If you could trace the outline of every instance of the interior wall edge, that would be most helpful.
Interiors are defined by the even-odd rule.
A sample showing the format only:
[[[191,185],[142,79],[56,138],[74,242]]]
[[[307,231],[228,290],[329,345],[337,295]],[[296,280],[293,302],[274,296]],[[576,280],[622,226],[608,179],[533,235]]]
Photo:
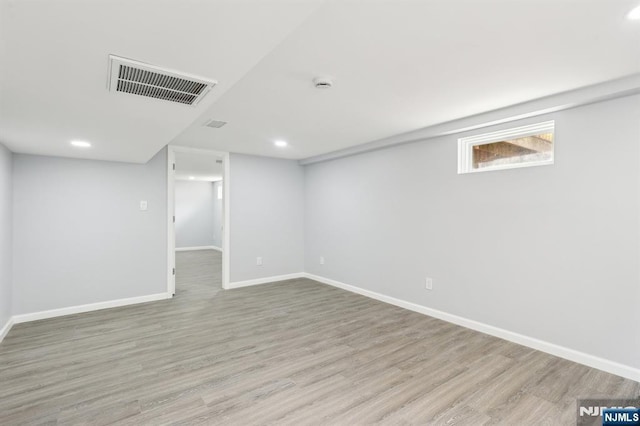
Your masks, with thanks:
[[[10,317],[5,324],[0,330],[0,344],[9,332],[14,324],[14,322],[13,317]]]
[[[14,310],[13,300],[14,286],[14,272],[13,265],[14,257],[13,253],[14,239],[14,217],[13,213],[14,195],[14,153],[0,141],[0,327],[0,343],[8,332],[12,325],[12,317]]]

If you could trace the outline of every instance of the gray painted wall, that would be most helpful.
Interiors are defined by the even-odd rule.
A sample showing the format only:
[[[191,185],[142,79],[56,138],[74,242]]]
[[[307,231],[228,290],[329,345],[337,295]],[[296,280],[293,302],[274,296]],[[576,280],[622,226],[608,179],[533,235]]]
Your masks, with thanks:
[[[14,155],[14,233],[13,238],[14,264],[13,314],[20,314],[166,292],[167,279],[166,186],[166,149],[163,149],[145,165],[24,155]],[[148,201],[148,211],[140,211],[139,203],[142,199]]]
[[[304,170],[296,161],[236,154],[230,154],[231,173],[230,188],[230,281],[234,282],[298,272],[302,272],[304,267]],[[259,256],[263,257],[263,266],[257,266],[255,259]]]
[[[216,199],[214,185],[212,182],[195,181],[185,181],[179,180],[175,182],[175,212],[176,220],[175,224],[176,242],[176,248],[207,246],[216,245],[214,236],[215,232],[215,225]]]
[[[0,329],[2,329],[12,315],[11,303],[12,299],[12,153],[0,143]]]
[[[223,203],[224,193],[222,193],[222,199],[218,199],[217,195],[219,188],[223,187],[223,181],[218,181],[213,183],[214,189],[214,211],[213,230],[214,234],[213,245],[217,247],[222,248],[223,222]]]
[[[526,335],[634,367],[640,367],[640,341],[636,325],[640,323],[639,224],[640,96],[634,96],[578,108],[485,130],[489,131],[552,119],[556,119],[556,165],[462,175],[457,174],[457,138],[468,134],[454,135],[312,165],[306,167],[306,271],[318,275]],[[434,290],[425,290],[424,277],[434,278]],[[326,257],[326,265],[319,265],[319,256]]]

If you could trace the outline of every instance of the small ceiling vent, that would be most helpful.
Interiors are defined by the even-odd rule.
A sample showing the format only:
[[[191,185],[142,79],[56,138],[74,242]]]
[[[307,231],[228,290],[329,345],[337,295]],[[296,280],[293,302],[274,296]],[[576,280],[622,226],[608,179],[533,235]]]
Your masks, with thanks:
[[[319,89],[326,89],[331,88],[333,84],[331,80],[332,79],[330,79],[326,77],[316,77],[318,78],[314,78],[313,82],[315,87]]]
[[[218,83],[214,80],[198,77],[124,58],[110,55],[109,82],[109,91],[114,92],[121,92],[194,106]]]
[[[220,128],[227,124],[227,122],[214,120],[211,120],[205,124],[206,127],[215,128]]]

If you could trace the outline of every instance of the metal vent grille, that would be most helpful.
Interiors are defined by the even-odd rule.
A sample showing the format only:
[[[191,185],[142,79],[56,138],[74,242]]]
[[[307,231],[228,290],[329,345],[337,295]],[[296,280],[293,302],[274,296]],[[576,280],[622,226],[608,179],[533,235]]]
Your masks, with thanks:
[[[109,85],[111,91],[126,93],[193,106],[197,104],[216,83],[215,81],[192,76],[127,59],[110,55],[111,63]]]
[[[220,128],[227,124],[227,122],[214,120],[210,120],[206,125],[206,127],[215,128]]]

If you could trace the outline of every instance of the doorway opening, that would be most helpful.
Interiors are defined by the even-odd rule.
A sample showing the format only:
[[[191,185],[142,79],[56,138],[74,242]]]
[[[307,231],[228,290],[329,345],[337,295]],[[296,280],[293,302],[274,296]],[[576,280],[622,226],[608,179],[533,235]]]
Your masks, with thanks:
[[[172,295],[179,294],[199,296],[214,295],[217,290],[229,288],[229,153],[169,145],[168,150],[167,178],[168,232],[168,293]]]

